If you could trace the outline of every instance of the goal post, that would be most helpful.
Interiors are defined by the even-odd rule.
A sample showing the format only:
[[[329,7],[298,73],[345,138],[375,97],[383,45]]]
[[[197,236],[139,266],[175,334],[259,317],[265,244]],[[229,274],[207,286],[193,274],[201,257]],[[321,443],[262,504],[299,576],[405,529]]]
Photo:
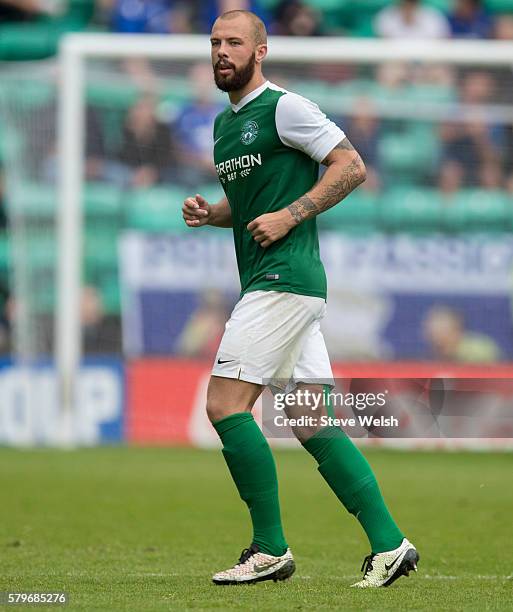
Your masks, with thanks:
[[[82,355],[79,310],[80,274],[83,228],[82,203],[84,176],[85,104],[85,63],[91,59],[109,59],[146,58],[150,60],[185,61],[209,61],[209,39],[203,35],[127,35],[88,33],[64,35],[59,46],[58,157],[59,161],[58,184],[58,248],[57,307],[55,331],[56,360],[63,408],[69,412],[73,411],[75,382]],[[444,63],[461,67],[511,67],[513,55],[513,42],[485,41],[389,41],[369,39],[270,37],[266,65],[283,64],[319,64],[326,65],[371,63],[377,65],[389,62],[419,62],[423,64]],[[503,105],[494,109],[498,116],[512,118],[511,108]]]

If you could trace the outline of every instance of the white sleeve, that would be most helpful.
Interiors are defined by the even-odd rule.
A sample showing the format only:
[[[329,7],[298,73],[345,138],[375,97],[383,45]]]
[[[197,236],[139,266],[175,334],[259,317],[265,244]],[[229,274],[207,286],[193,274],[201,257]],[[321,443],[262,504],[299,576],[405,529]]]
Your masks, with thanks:
[[[338,143],[345,138],[344,132],[321,111],[316,103],[294,93],[286,92],[277,102],[275,119],[277,131],[281,141],[287,146],[300,150],[316,161],[320,163]]]

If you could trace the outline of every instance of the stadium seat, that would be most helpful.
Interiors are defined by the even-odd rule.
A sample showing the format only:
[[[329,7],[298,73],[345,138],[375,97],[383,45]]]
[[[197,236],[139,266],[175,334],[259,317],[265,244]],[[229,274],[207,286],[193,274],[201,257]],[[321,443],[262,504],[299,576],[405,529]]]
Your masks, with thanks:
[[[119,220],[122,209],[122,191],[116,186],[111,184],[98,182],[92,182],[86,184],[84,192],[84,209],[86,216],[100,219]]]
[[[0,26],[0,60],[15,60],[42,59],[51,56],[56,52],[59,33],[45,24],[33,23],[15,23],[7,25]]]
[[[327,11],[334,11],[344,7],[344,5],[347,5],[351,3],[351,0],[305,0],[305,3],[322,12]]]
[[[7,104],[16,111],[36,108],[47,105],[56,97],[56,85],[48,80],[38,79],[19,79],[15,77],[11,79],[5,79],[0,85],[0,94]]]
[[[369,233],[377,229],[379,212],[378,205],[378,194],[361,188],[348,196],[348,199],[338,204],[318,217],[318,225],[320,230],[332,230],[340,232],[355,234]]]
[[[24,237],[22,233],[18,239],[27,247],[22,249],[23,254],[27,256],[27,262],[29,270],[40,272],[44,270],[54,271],[56,267],[57,257],[57,245],[55,233],[54,231],[41,232],[40,230],[32,230]]]
[[[440,145],[435,130],[424,124],[412,126],[403,132],[391,132],[382,137],[378,145],[378,153],[380,160],[380,164],[385,174],[404,183],[414,182],[419,178],[430,177],[435,169]]]
[[[86,270],[92,270],[96,271],[99,269],[107,270],[117,269],[118,265],[117,235],[106,231],[99,232],[88,228],[85,234],[84,249],[84,255],[86,266]]]
[[[468,231],[511,231],[511,205],[504,191],[477,189],[463,189],[454,196],[452,200],[444,205],[443,216],[443,225],[446,230],[455,232]]]
[[[121,302],[120,287],[119,274],[117,270],[113,270],[111,271],[105,272],[99,276],[96,282],[100,290],[104,307],[106,314],[119,314],[121,309]]]
[[[161,97],[164,102],[178,105],[189,104],[194,96],[191,86],[191,82],[189,78],[185,76],[181,77],[176,75],[171,78],[166,79]]]
[[[436,8],[446,13],[449,13],[453,7],[454,3],[453,0],[424,0],[424,3],[429,6]]]
[[[318,81],[311,79],[313,80],[300,80],[291,82],[288,86],[290,90],[316,102],[321,108],[329,94],[329,86],[324,81]]]
[[[29,218],[45,219],[49,220],[54,218],[57,205],[57,193],[55,187],[42,184],[29,183],[25,184],[18,184],[10,195],[11,210],[15,213],[27,216]]]
[[[181,211],[183,201],[188,194],[184,188],[169,186],[135,191],[127,197],[127,211],[126,222],[128,227],[153,232],[180,232],[187,231],[187,227],[183,222]]]
[[[484,4],[486,8],[492,12],[497,13],[513,13],[513,0],[485,0]]]
[[[418,83],[406,88],[404,99],[412,103],[428,104],[435,103],[447,103],[455,101],[457,92],[456,88],[450,86],[431,83]]]
[[[505,193],[499,190],[471,189],[461,191],[461,197],[467,200],[467,222],[471,229],[476,230],[480,230],[484,225],[488,230],[509,231],[509,203]]]
[[[10,260],[9,241],[6,230],[0,230],[0,274],[4,279],[6,275],[9,268]]]
[[[438,190],[433,188],[405,187],[390,188],[384,195],[380,203],[380,219],[383,229],[390,231],[405,231],[419,233],[438,231],[442,228],[442,219],[441,202]]]
[[[87,102],[94,106],[107,109],[112,112],[114,110],[120,110],[125,111],[132,106],[140,98],[141,90],[133,83],[127,79],[116,81],[110,81],[102,80],[98,82],[88,82],[86,86],[86,92]]]

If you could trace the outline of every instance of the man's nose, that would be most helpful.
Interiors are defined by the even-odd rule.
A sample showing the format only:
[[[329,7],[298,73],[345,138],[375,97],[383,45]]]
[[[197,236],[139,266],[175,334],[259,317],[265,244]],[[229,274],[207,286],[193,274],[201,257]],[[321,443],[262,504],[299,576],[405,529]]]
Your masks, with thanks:
[[[226,45],[223,43],[221,43],[218,50],[218,58],[224,58],[228,57],[228,54],[226,50]]]

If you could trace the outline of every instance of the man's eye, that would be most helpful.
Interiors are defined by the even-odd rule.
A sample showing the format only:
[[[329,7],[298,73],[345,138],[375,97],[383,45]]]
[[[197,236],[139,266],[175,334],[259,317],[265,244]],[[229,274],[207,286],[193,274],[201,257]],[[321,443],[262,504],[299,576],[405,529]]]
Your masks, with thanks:
[[[237,46],[241,45],[240,44],[240,42],[238,41],[232,41],[231,44]]]

